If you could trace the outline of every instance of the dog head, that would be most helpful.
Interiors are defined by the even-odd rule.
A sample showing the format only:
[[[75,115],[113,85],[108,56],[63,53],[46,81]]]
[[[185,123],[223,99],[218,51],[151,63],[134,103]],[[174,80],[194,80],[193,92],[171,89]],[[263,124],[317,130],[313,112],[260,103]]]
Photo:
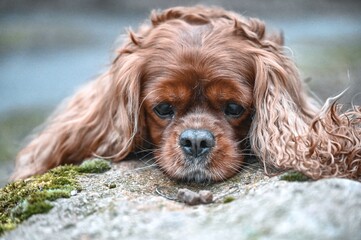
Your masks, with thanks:
[[[240,170],[244,157],[245,148],[249,148],[248,136],[250,131],[255,103],[254,99],[256,78],[259,77],[258,61],[255,57],[263,53],[280,52],[281,39],[274,36],[265,38],[265,25],[256,19],[245,19],[235,14],[218,9],[188,8],[178,8],[152,15],[152,27],[144,28],[137,33],[130,33],[131,41],[122,49],[114,65],[115,71],[124,68],[125,61],[133,57],[138,76],[136,84],[130,83],[132,87],[126,94],[128,103],[132,101],[136,105],[131,109],[139,114],[138,125],[138,145],[142,145],[142,139],[152,143],[156,150],[154,151],[157,163],[167,174],[174,178],[199,182],[206,181],[219,181],[230,177]],[[282,65],[288,62],[276,58],[274,62]]]

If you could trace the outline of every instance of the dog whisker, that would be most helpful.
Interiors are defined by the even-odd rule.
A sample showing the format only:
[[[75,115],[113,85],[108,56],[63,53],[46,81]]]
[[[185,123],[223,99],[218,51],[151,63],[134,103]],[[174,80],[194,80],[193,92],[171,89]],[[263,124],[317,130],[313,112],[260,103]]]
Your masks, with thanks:
[[[152,164],[142,167],[137,168],[126,171],[128,172],[132,172],[139,171],[155,167],[159,166],[156,164]]]

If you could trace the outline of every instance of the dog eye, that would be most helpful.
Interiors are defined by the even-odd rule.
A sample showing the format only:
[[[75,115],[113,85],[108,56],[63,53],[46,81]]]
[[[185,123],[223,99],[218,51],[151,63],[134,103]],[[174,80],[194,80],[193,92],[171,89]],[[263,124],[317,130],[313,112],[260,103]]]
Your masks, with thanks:
[[[154,112],[161,118],[169,118],[173,117],[174,113],[174,111],[172,105],[165,103],[160,103],[162,104],[158,104],[154,109]]]
[[[240,117],[244,111],[244,108],[241,106],[237,104],[233,103],[228,103],[226,106],[224,111],[225,115],[235,118]]]

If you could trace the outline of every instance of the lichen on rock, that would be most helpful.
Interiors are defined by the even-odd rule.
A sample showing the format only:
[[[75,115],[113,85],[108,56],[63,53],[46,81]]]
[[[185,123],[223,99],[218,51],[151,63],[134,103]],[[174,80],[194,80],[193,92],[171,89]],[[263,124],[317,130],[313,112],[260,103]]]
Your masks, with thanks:
[[[91,173],[99,173],[104,172],[110,169],[110,163],[101,159],[93,159],[84,162],[84,163],[78,166],[72,165],[66,165],[55,168],[44,174],[36,176],[10,183],[0,190],[0,235],[6,231],[14,229],[18,224],[35,214],[44,213],[48,212],[52,207],[50,201],[53,201],[59,198],[69,198],[73,190],[82,191],[77,179],[78,174]]]

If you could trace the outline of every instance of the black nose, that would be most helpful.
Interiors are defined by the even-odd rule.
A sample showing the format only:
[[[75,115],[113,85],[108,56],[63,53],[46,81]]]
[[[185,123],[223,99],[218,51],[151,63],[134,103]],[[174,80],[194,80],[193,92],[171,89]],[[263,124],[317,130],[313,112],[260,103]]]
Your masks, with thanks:
[[[187,155],[192,156],[196,158],[204,155],[208,153],[215,144],[214,136],[213,135],[210,131],[204,130],[188,129],[183,132],[180,136],[180,145],[183,150]]]

